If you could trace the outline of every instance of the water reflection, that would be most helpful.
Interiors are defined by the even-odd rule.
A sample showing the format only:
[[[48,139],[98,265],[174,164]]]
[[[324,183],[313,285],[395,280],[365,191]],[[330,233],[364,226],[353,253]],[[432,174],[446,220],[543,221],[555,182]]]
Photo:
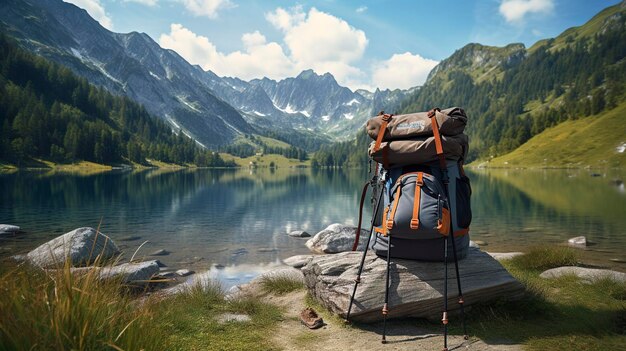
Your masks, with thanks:
[[[287,237],[286,233],[296,229],[314,233],[335,222],[352,224],[356,222],[360,189],[367,176],[365,170],[311,170],[305,169],[245,170],[118,171],[84,176],[22,172],[0,175],[0,222],[20,225],[28,233],[21,236],[0,239],[0,255],[4,256],[27,250],[58,235],[82,226],[98,226],[131,255],[144,240],[150,241],[137,254],[146,258],[154,250],[164,248],[173,253],[158,259],[173,267],[208,269],[214,262],[229,266],[268,264],[291,255],[307,253],[303,239]],[[544,243],[561,243],[570,237],[583,235],[596,244],[590,248],[608,258],[626,258],[626,196],[623,183],[623,174],[601,174],[593,178],[588,171],[555,171],[469,170],[473,188],[473,212],[472,237],[488,243],[487,249],[492,251],[519,250],[526,246]],[[121,241],[127,236],[139,236],[137,241]]]

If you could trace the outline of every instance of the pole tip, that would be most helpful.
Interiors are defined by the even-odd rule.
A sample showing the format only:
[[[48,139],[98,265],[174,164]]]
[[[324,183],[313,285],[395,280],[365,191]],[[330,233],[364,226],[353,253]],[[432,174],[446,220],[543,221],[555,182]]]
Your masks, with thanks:
[[[465,335],[463,336],[464,340],[469,340],[469,336],[467,335]]]
[[[381,342],[383,344],[387,344],[387,340],[386,339],[382,339]]]

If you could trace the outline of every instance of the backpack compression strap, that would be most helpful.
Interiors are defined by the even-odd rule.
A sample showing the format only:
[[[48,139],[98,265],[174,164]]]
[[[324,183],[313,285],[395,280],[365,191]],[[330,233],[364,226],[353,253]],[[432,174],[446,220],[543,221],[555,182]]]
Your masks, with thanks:
[[[438,124],[436,118],[436,112],[438,112],[441,110],[438,108],[434,108],[428,112],[428,116],[431,121],[434,138],[435,141],[436,151],[439,161],[441,170],[443,171],[447,169],[445,158],[443,151],[443,148]]]
[[[421,188],[423,185],[423,173],[418,171],[416,178],[414,202],[412,217],[410,224],[410,229],[417,230],[419,227],[419,210],[420,204]]]
[[[391,114],[385,114],[381,111],[383,121],[380,127],[375,144],[374,145],[373,152],[377,152],[380,148],[383,138],[387,128],[387,126],[393,115]],[[383,168],[388,169],[389,168],[388,157],[388,145],[387,148],[383,149]]]

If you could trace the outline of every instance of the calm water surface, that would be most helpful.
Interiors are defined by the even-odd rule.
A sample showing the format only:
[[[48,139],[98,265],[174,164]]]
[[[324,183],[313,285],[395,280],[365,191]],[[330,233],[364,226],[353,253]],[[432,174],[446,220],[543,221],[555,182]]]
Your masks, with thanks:
[[[276,170],[186,170],[174,171],[152,170],[139,172],[115,171],[89,176],[27,172],[0,175],[0,223],[18,224],[27,233],[0,240],[0,256],[5,257],[26,251],[54,237],[81,226],[101,227],[101,231],[113,238],[129,256],[145,241],[137,255],[144,256],[162,247],[172,254],[158,258],[171,267],[190,267],[197,270],[206,269],[217,263],[226,267],[217,274],[237,282],[248,279],[278,264],[281,259],[297,254],[306,254],[305,239],[291,238],[286,233],[295,230],[305,230],[313,234],[334,222],[356,224],[360,189],[367,176],[366,171],[352,170],[317,171],[306,169],[280,169]],[[486,242],[485,251],[521,251],[529,246],[548,243],[559,244],[574,236],[584,235],[595,244],[582,253],[585,260],[623,270],[626,264],[611,262],[611,258],[626,259],[626,195],[623,184],[624,174],[583,170],[570,171],[554,170],[529,171],[515,170],[474,170],[469,172],[473,188],[473,208],[472,239]],[[130,236],[141,237],[133,241],[121,241]]]

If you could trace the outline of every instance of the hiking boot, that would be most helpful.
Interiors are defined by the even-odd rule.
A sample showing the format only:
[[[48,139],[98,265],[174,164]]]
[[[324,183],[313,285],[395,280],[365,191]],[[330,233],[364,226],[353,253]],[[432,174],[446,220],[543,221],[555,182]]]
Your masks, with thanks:
[[[316,329],[322,327],[324,324],[323,319],[320,317],[318,315],[312,308],[308,307],[307,306],[300,314],[300,319],[302,323],[306,326],[311,329]]]

